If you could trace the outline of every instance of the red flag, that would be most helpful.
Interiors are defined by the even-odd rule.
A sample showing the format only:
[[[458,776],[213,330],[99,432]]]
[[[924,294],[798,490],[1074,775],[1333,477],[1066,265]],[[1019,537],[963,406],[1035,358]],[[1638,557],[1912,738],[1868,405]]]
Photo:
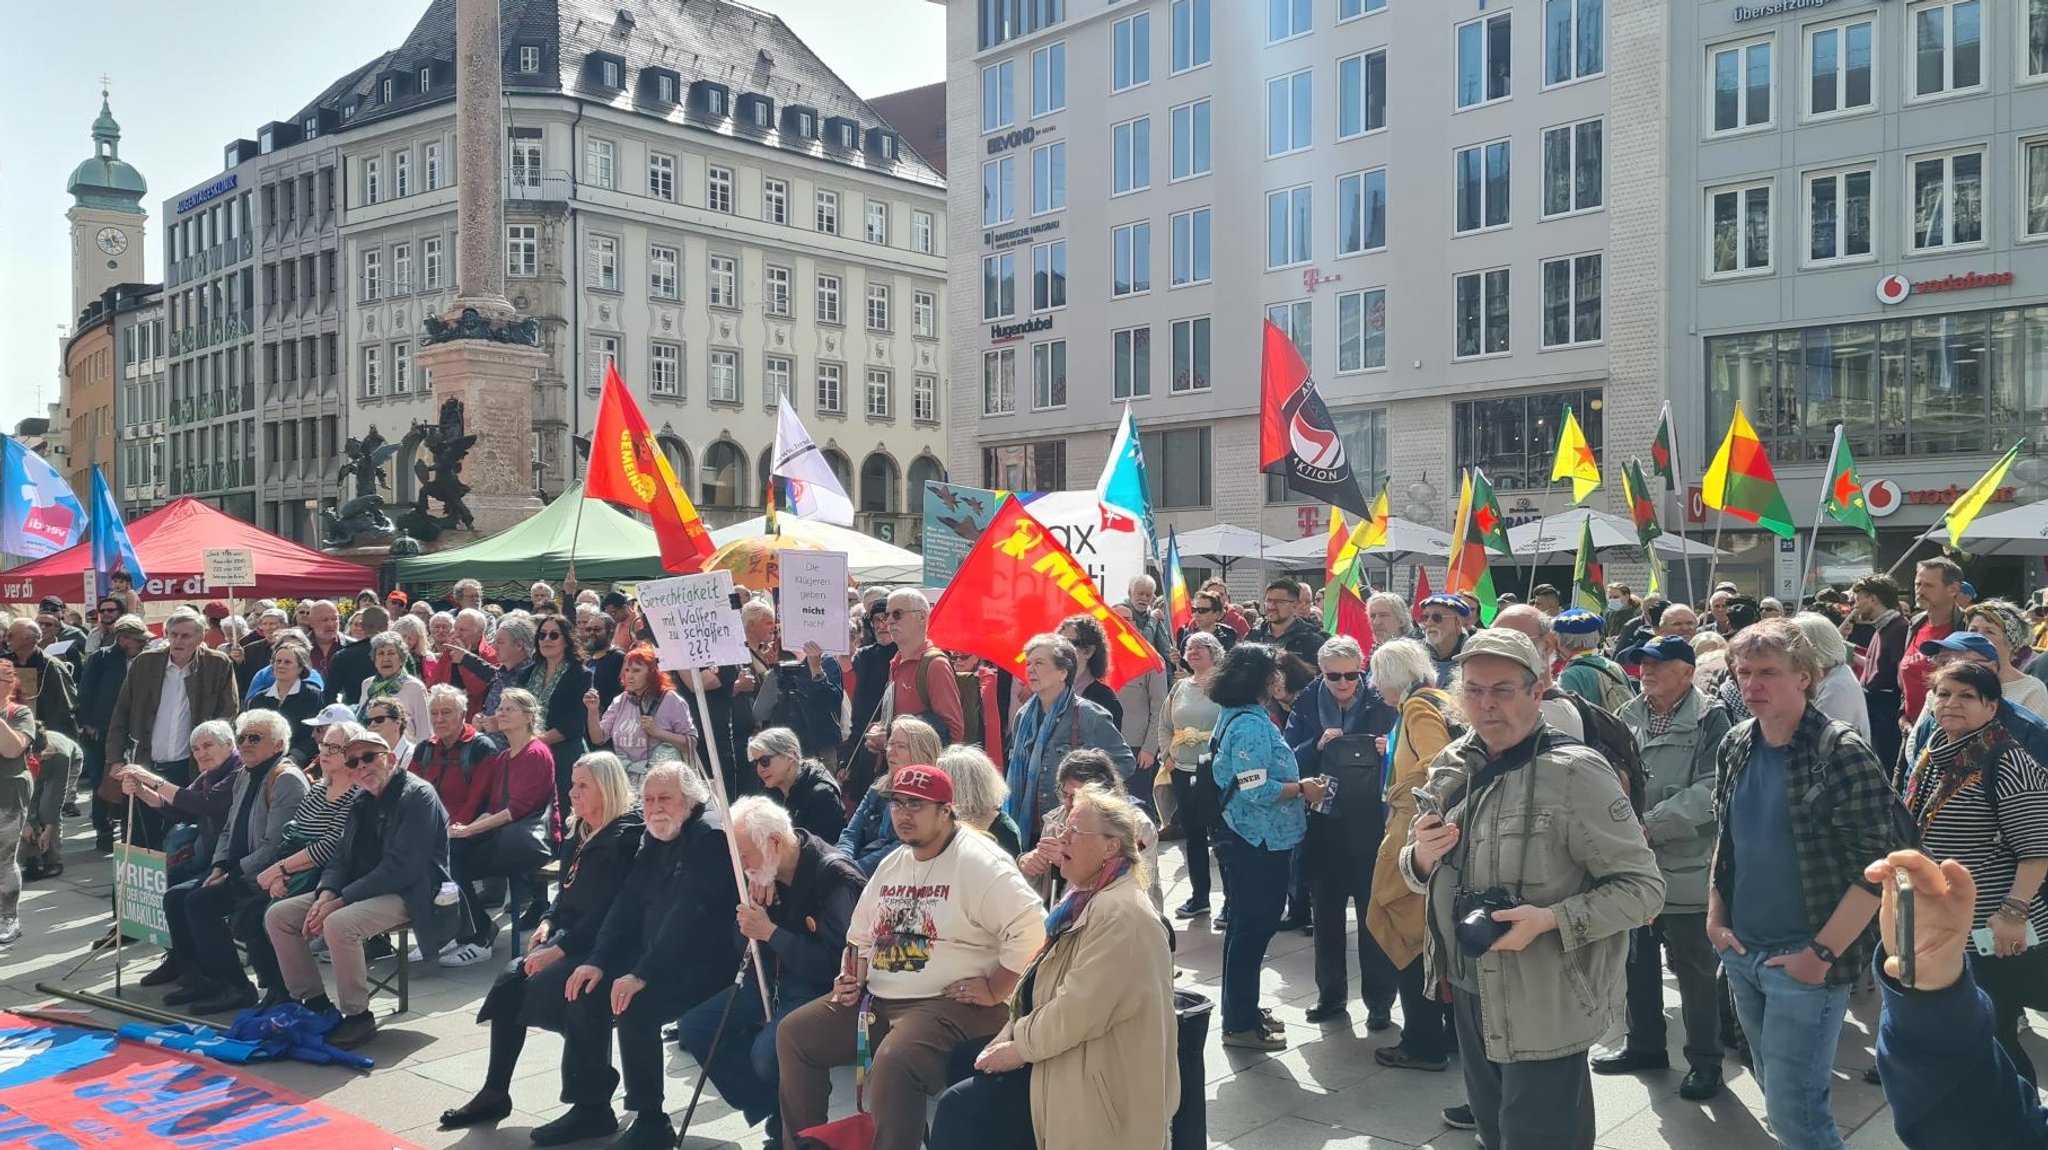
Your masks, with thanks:
[[[1411,613],[1414,620],[1420,622],[1422,615],[1422,602],[1432,594],[1427,578],[1426,569],[1418,564],[1415,569],[1416,576]]]
[[[972,652],[1015,674],[1022,675],[1025,643],[1035,635],[1056,631],[1061,620],[1080,612],[1093,616],[1106,634],[1108,665],[1102,680],[1112,691],[1150,671],[1165,669],[1159,654],[1107,605],[1086,573],[1069,552],[1014,499],[1006,498],[959,568],[928,619],[929,641],[946,650]]]
[[[1367,518],[1372,512],[1348,458],[1343,440],[1295,344],[1270,320],[1265,320],[1263,334],[1260,441],[1260,471],[1285,476],[1287,488]]]
[[[682,574],[695,573],[716,549],[665,455],[659,449],[645,419],[613,365],[609,365],[593,433],[591,459],[585,482],[585,497],[602,499],[650,513],[665,571]]]
[[[1365,603],[1348,584],[1335,587],[1334,592],[1338,596],[1336,633],[1348,636],[1357,641],[1368,660],[1374,647],[1374,637]]]

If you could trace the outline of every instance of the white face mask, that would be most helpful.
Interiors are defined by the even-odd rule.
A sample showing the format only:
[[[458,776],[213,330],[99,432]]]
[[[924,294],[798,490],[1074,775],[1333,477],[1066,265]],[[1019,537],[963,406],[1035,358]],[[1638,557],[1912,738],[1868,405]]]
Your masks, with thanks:
[[[1619,598],[1610,597],[1606,602],[1608,610],[1618,610],[1625,606],[1625,601]]]

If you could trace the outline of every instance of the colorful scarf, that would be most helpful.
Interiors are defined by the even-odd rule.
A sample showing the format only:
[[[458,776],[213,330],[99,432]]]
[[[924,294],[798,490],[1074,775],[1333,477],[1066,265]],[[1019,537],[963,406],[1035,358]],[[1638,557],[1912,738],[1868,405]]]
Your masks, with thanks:
[[[1959,739],[1954,739],[1937,726],[1926,747],[1921,751],[1907,780],[1905,803],[1923,832],[1930,826],[1942,808],[1970,783],[1986,777],[1988,766],[2018,744],[1996,720]]]
[[[1007,772],[1010,792],[1005,802],[1005,810],[1017,824],[1024,844],[1036,843],[1039,831],[1039,817],[1037,797],[1040,767],[1057,726],[1072,706],[1073,692],[1069,689],[1060,695],[1048,716],[1041,699],[1034,694],[1019,714]]]
[[[1129,859],[1115,858],[1107,864],[1094,887],[1086,890],[1071,886],[1066,894],[1052,907],[1045,920],[1045,941],[1020,978],[1009,1004],[1013,1021],[1029,1012],[1035,1005],[1035,981],[1040,966],[1059,940],[1071,930],[1094,896],[1129,872],[1132,864]]]

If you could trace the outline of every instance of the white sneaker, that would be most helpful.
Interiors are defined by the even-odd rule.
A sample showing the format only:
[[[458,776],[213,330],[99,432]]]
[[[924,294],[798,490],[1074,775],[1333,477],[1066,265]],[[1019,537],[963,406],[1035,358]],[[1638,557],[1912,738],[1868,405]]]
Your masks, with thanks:
[[[424,958],[421,948],[416,944],[409,946],[407,954],[407,962],[416,964],[424,962]]]
[[[12,943],[20,937],[22,932],[19,916],[0,916],[0,944]]]
[[[491,948],[471,943],[439,957],[438,964],[445,968],[467,967],[489,961],[492,956]]]

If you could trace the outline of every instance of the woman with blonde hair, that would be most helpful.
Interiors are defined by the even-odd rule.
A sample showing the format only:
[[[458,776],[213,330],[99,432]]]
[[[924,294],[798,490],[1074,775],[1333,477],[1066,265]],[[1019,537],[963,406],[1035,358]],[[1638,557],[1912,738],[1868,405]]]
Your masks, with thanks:
[[[1868,740],[1871,734],[1871,722],[1862,686],[1850,664],[1849,650],[1837,624],[1824,615],[1813,612],[1802,612],[1789,617],[1813,645],[1820,659],[1821,677],[1814,705],[1829,717],[1849,724]]]
[[[961,823],[989,835],[1014,859],[1022,852],[1019,830],[1014,821],[1002,808],[1009,791],[1008,785],[986,752],[978,746],[957,744],[944,749],[935,764],[947,772],[954,785],[953,805],[956,817]]]
[[[838,849],[855,862],[865,875],[871,876],[884,857],[898,845],[888,801],[880,791],[898,768],[910,765],[936,765],[944,746],[936,729],[921,719],[906,716],[894,719],[889,727],[884,746],[885,766],[877,772],[875,780],[865,793],[838,839]]]
[[[1374,867],[1369,902],[1362,925],[1400,973],[1399,992],[1404,1026],[1400,1041],[1374,1051],[1376,1061],[1388,1067],[1443,1071],[1454,1036],[1450,1005],[1429,994],[1423,978],[1427,896],[1411,891],[1401,874],[1398,858],[1417,813],[1416,789],[1425,783],[1431,763],[1452,739],[1452,726],[1459,714],[1454,697],[1435,686],[1437,674],[1428,648],[1416,639],[1401,639],[1375,646],[1369,663],[1373,687],[1399,711],[1399,719],[1387,739],[1386,826]]]

